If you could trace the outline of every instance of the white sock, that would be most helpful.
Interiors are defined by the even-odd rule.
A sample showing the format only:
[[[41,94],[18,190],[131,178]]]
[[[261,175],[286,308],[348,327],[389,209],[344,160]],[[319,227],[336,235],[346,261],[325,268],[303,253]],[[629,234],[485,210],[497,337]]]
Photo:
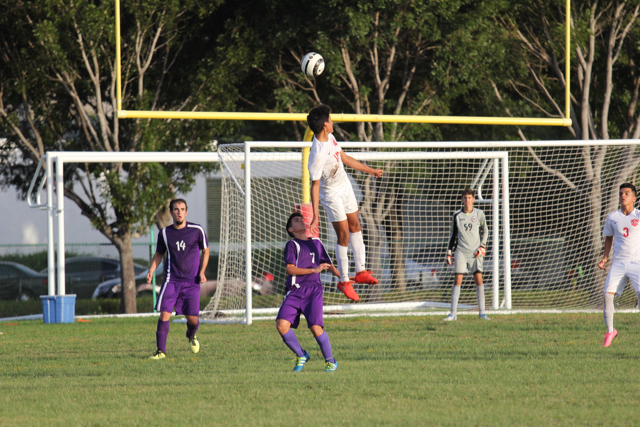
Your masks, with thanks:
[[[614,310],[614,295],[606,292],[604,294],[604,306],[603,315],[605,323],[607,329],[607,333],[612,333],[614,330],[613,324]]]
[[[457,316],[457,310],[458,302],[460,294],[461,286],[458,286],[454,285],[453,287],[451,305],[451,313],[453,316]]]
[[[478,302],[479,310],[479,314],[481,315],[485,313],[485,302],[484,285],[478,285],[480,286],[476,286],[476,291]]]
[[[348,251],[348,247],[342,246],[336,243],[336,255],[338,267],[338,270],[341,276],[340,281],[343,282],[350,282],[349,275],[349,266]]]
[[[350,241],[353,252],[354,257],[355,267],[356,273],[365,270],[366,254],[364,242],[363,237],[361,231],[354,233],[350,233]]]

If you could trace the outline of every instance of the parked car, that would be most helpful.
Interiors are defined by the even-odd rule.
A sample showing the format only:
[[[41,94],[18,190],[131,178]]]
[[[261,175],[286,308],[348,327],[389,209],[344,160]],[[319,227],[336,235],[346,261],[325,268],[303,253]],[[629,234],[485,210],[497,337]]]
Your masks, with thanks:
[[[451,283],[453,279],[453,271],[447,269],[444,260],[446,252],[446,248],[445,244],[427,244],[416,248],[412,248],[405,251],[405,275],[407,288],[411,290],[428,289],[438,289]],[[388,291],[392,282],[392,270],[390,266],[389,254],[381,256],[381,263],[378,267],[379,274],[377,278],[380,286],[384,291]],[[321,280],[324,286],[329,289],[335,289],[338,279],[330,273],[325,272],[321,276]],[[355,276],[355,265],[352,258],[350,261],[350,273]]]
[[[91,298],[94,291],[97,285],[109,279],[120,278],[121,266],[119,261],[114,259],[97,257],[74,257],[65,260],[65,292],[68,294],[76,294],[77,298]],[[146,267],[142,266],[138,264],[134,264],[134,272],[137,275],[144,271],[146,272]],[[40,273],[47,277],[48,269],[44,269]],[[40,296],[46,294],[46,288]]]
[[[273,282],[274,278],[273,274],[268,271],[261,266],[257,266],[258,269],[252,281],[252,287],[254,292],[264,295],[272,294],[274,290]],[[119,277],[102,283],[97,286],[92,297],[93,299],[104,298],[119,298],[121,293],[121,281]],[[153,285],[147,284],[146,279],[147,270],[146,269],[136,277],[136,289],[137,295],[151,295],[153,291]],[[240,293],[241,289],[244,289],[245,283],[243,279],[231,279],[226,282],[228,294],[233,295]],[[218,284],[217,280],[208,280],[201,284],[201,297],[211,297],[215,292]],[[155,271],[156,279],[156,294],[160,291],[164,275],[164,267],[162,262]],[[217,272],[217,265],[210,265],[213,260],[213,256],[205,274],[208,277],[215,277],[214,271]]]
[[[3,262],[0,262],[0,299],[5,300],[15,300],[13,299],[26,300],[36,298],[47,293],[47,277],[40,274],[34,270],[21,264],[13,262]],[[44,293],[39,293],[41,288],[45,289]]]
[[[535,287],[531,274],[522,268],[520,259],[515,257],[512,254],[511,261],[511,282],[513,290],[520,289],[530,289]],[[483,262],[483,280],[485,284],[490,284],[492,280],[493,260],[491,257],[486,257]],[[502,258],[499,258],[499,272],[502,277],[504,274],[504,263]]]
[[[448,286],[453,278],[453,271],[447,268],[445,261],[446,249],[446,243],[441,244],[429,244],[421,246],[409,252],[405,261],[407,282],[410,287],[417,287],[421,289],[436,289],[442,287],[443,285]]]
[[[121,291],[121,278],[117,277],[100,283],[95,289],[92,295],[91,299],[106,298],[119,298]],[[135,275],[136,294],[146,293],[152,294],[153,290],[153,284],[147,284],[147,275],[148,269],[145,268],[142,272]],[[156,292],[159,292],[163,281],[164,273],[164,266],[162,261],[153,274],[156,276]]]

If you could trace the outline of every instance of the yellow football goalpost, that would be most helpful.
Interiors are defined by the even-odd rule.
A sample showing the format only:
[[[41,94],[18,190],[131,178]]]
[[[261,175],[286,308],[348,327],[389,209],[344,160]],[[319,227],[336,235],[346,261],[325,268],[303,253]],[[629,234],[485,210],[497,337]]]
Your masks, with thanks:
[[[570,0],[566,0],[565,57],[565,77],[566,81],[565,94],[565,118],[530,118],[496,117],[442,116],[408,115],[345,114],[332,113],[332,121],[337,122],[370,122],[403,123],[465,124],[502,125],[571,126],[570,109]],[[306,121],[306,113],[264,113],[242,112],[198,112],[123,110],[122,105],[121,80],[121,45],[120,12],[120,0],[115,0],[116,38],[116,83],[117,117],[121,119],[134,118],[159,119],[197,119],[220,120],[262,120],[285,121]]]
[[[355,114],[334,113],[331,117],[334,122],[373,122],[396,123],[470,124],[493,125],[520,125],[559,126],[566,127],[571,126],[570,109],[570,14],[571,0],[566,0],[565,49],[565,118],[534,118],[492,117],[449,116],[397,115]],[[122,119],[194,119],[217,120],[259,120],[282,121],[306,121],[307,113],[269,113],[235,112],[202,112],[125,110],[122,109],[121,68],[121,31],[120,0],[115,0],[116,38],[116,84],[117,118]],[[308,184],[308,172],[306,166],[310,149],[306,148],[303,152],[303,182]],[[310,194],[308,185],[302,185],[302,203],[310,203]],[[303,141],[311,141],[312,136],[308,129]]]

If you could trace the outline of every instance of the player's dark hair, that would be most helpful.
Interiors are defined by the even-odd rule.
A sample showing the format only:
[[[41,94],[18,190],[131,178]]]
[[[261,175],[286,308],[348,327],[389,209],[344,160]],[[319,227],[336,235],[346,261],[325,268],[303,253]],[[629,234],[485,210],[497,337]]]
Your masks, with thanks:
[[[636,188],[633,184],[629,183],[624,183],[620,186],[620,190],[622,190],[624,188],[628,188],[632,190],[635,198],[636,196],[637,198],[637,193]]]
[[[184,203],[185,205],[185,210],[189,211],[188,210],[188,206],[186,200],[180,198],[176,199],[170,200],[169,209],[171,212],[175,203]]]
[[[329,121],[331,110],[329,106],[321,104],[321,105],[315,107],[309,111],[307,118],[308,126],[315,134],[319,134],[323,129],[324,123]]]
[[[291,214],[286,224],[286,229],[287,233],[290,237],[295,238],[295,237],[289,230],[290,227],[291,229],[293,219],[296,217],[300,217],[304,219],[302,214],[299,212],[295,212]]]
[[[475,196],[474,192],[471,188],[467,188],[463,190],[461,194],[461,197],[463,197],[467,195],[470,195],[475,198]]]

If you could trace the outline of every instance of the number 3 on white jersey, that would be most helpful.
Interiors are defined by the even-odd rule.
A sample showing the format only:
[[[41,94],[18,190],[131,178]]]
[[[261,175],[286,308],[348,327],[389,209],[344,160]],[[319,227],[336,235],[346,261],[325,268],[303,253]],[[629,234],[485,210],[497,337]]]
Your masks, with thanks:
[[[177,249],[177,251],[184,251],[186,247],[185,242],[183,241],[176,241]]]

